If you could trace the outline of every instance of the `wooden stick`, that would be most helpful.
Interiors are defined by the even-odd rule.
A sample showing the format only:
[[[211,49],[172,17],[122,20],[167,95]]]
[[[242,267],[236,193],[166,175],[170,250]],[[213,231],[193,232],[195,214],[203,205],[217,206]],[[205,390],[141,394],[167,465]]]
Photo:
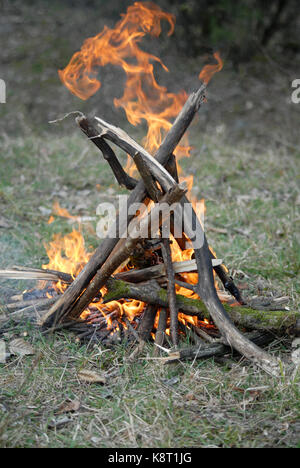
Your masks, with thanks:
[[[158,202],[162,196],[161,192],[157,186],[155,181],[151,174],[140,153],[138,151],[134,154],[133,158],[139,172],[145,185],[147,192],[149,196],[154,202]]]
[[[107,237],[96,250],[88,263],[64,294],[52,307],[52,312],[58,310],[62,311],[71,304],[75,302],[90,282],[96,273],[106,260],[110,253],[118,242],[120,220],[118,216],[111,232],[108,233]],[[163,141],[155,156],[158,161],[163,165],[165,165],[190,124],[205,98],[205,92],[206,86],[202,84],[196,93],[190,95]],[[134,202],[142,202],[146,195],[145,184],[141,180],[130,194],[128,201],[129,208]],[[122,233],[128,225],[133,216],[127,215],[126,220],[120,225]],[[112,232],[117,232],[117,237],[113,238]],[[87,135],[94,139],[96,135]]]
[[[141,339],[145,341],[149,340],[151,332],[154,326],[155,318],[158,310],[157,306],[150,304],[148,304],[143,314],[143,316],[137,330],[139,335]]]
[[[127,326],[129,331],[134,338],[140,343],[143,341],[139,335],[130,322],[129,320],[125,315],[124,320]]]
[[[181,250],[185,250],[187,247],[188,240],[189,241],[184,233],[184,227],[182,224],[181,229],[177,229],[180,227],[175,225],[174,213],[171,216],[170,222],[171,220],[170,230],[176,241],[181,249]],[[176,158],[174,154],[171,154],[169,159],[165,167],[166,169],[177,183],[179,180],[177,165]],[[181,231],[181,236],[176,238],[175,233],[175,229]]]
[[[174,179],[177,182],[175,183],[179,183],[179,179],[177,165],[176,158],[174,154],[171,154],[166,165],[165,166],[166,169]],[[184,250],[183,248],[182,250]]]
[[[84,116],[76,117],[76,121],[80,128],[102,152],[104,158],[110,166],[114,174],[119,185],[123,186],[130,190],[134,189],[138,182],[138,181],[127,174],[124,170],[111,147],[107,143],[104,139],[98,136],[98,132],[96,128],[92,125],[91,121]]]
[[[188,283],[183,281],[181,281],[176,278],[175,279],[175,283],[181,287],[188,289],[194,292],[196,292],[196,286],[193,284]]]
[[[168,239],[162,239],[161,248],[164,262],[167,272],[168,284],[167,288],[168,296],[168,301],[170,313],[170,326],[171,338],[174,346],[178,346],[178,339],[179,341],[178,332],[178,311],[176,299],[175,282],[175,274],[172,262],[170,245]]]
[[[206,331],[200,328],[193,325],[191,325],[193,330],[194,330],[195,334],[199,335],[201,338],[201,339],[206,341],[210,343],[214,343],[216,342],[215,338],[211,337]]]
[[[200,344],[196,346],[179,350],[171,353],[167,357],[162,360],[163,363],[170,363],[178,360],[187,359],[200,359],[221,356],[228,353],[232,353],[232,349],[230,346],[219,343],[213,343],[204,346]],[[252,341],[256,346],[260,346],[268,344],[274,340],[272,334],[266,332],[256,331],[257,332],[248,333],[246,338]]]
[[[235,284],[233,278],[230,277],[224,265],[222,264],[214,267],[214,269],[221,281],[225,289],[242,305],[246,304],[245,300],[244,300],[240,291],[236,285]],[[210,250],[210,254],[212,259],[216,258],[212,252]]]
[[[166,272],[165,265],[163,264],[153,265],[153,266],[141,269],[133,269],[119,273],[113,276],[117,279],[120,279],[124,281],[134,282],[135,283],[165,276]],[[175,273],[183,273],[197,271],[197,266],[195,260],[187,260],[185,261],[173,262],[173,268]],[[212,266],[214,267],[222,263],[222,259],[212,259]],[[186,287],[189,287],[188,283]]]
[[[10,279],[33,280],[53,281],[56,282],[60,281],[64,283],[69,283],[73,281],[72,276],[66,273],[50,270],[39,269],[22,267],[16,267],[12,269],[0,270],[0,278]]]
[[[165,332],[167,325],[167,311],[165,308],[161,308],[159,314],[159,320],[157,330],[156,329],[155,343],[157,346],[154,350],[154,355],[157,355],[159,352],[159,346],[163,346],[165,337]]]
[[[164,264],[153,265],[153,266],[141,269],[136,269],[136,268],[126,271],[115,274],[114,277],[121,280],[136,283],[147,281],[154,278],[158,278],[164,276],[166,272],[165,273],[165,268]]]

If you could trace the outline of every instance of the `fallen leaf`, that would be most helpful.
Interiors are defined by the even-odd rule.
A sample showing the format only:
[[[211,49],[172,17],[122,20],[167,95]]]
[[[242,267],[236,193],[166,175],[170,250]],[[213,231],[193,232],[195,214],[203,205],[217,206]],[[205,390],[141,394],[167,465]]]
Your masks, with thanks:
[[[196,395],[195,397],[194,393],[190,392],[188,393],[184,395],[186,396],[184,396],[186,400],[190,401],[192,400],[196,400]]]
[[[22,357],[27,355],[31,355],[35,354],[35,351],[31,344],[25,341],[21,338],[18,338],[13,340],[9,343],[9,347],[11,354],[18,355]]]
[[[75,400],[70,401],[66,401],[62,403],[59,407],[57,411],[57,414],[60,414],[65,413],[78,411],[78,410],[80,407],[80,401],[75,399]]]
[[[79,379],[86,382],[93,383],[100,383],[104,384],[106,383],[106,379],[105,377],[100,375],[93,371],[84,369],[80,371],[79,370],[78,375]]]
[[[245,393],[245,389],[238,387],[234,386],[230,387],[235,391],[239,392],[244,394]]]

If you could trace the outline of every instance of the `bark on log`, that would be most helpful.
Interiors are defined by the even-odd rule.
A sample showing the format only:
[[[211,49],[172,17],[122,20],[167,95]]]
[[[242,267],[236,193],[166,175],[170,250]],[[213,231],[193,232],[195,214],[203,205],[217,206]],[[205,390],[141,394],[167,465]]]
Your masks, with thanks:
[[[298,334],[300,331],[300,313],[291,311],[267,311],[257,310],[244,306],[231,306],[225,303],[223,306],[233,322],[241,328],[252,329],[273,332],[277,334]],[[105,303],[115,300],[130,298],[162,307],[168,307],[168,300],[167,291],[159,286],[159,284],[154,280],[141,284],[135,284],[111,278],[106,284],[108,291],[104,298]],[[205,305],[201,299],[194,299],[178,294],[176,296],[178,309],[187,315],[196,316],[201,320],[210,319],[211,317]]]

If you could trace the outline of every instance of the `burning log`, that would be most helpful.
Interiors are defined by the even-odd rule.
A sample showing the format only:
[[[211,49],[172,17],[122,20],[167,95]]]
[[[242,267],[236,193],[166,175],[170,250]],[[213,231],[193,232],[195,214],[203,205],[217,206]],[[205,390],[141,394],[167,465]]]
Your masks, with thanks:
[[[300,334],[300,313],[283,310],[257,310],[246,306],[236,305],[233,307],[225,303],[223,305],[226,312],[232,321],[241,328],[252,329],[271,332],[276,332],[276,334]],[[167,291],[164,289],[154,280],[141,284],[135,284],[110,278],[106,285],[108,292],[103,298],[105,303],[122,298],[131,298],[164,308],[168,307],[168,298]],[[193,299],[176,293],[176,300],[178,309],[185,314],[197,317],[201,320],[212,318],[204,303],[201,299]]]
[[[126,239],[120,239],[116,246],[93,280],[74,306],[70,307],[70,303],[66,303],[66,308],[59,312],[55,309],[52,308],[43,320],[43,326],[54,320],[57,322],[61,321],[65,316],[69,315],[73,317],[78,317],[94,298],[98,294],[100,289],[105,285],[107,281],[121,263],[129,257],[135,246],[139,241],[141,237],[131,237],[131,232],[129,232],[129,237]],[[157,212],[156,219],[161,210],[161,205],[164,204],[171,205],[180,199],[186,191],[186,186],[185,182],[180,184],[176,185],[169,191],[165,195],[157,205],[155,205],[151,212],[153,217],[155,212]],[[139,233],[147,231],[148,236],[150,234],[148,231],[150,225],[149,221],[150,213],[147,217],[141,220],[138,230]],[[162,223],[166,220],[162,217],[159,221]],[[64,296],[62,296],[61,302],[63,302]]]
[[[117,238],[112,238],[109,232],[107,237],[96,250],[90,260],[68,289],[65,291],[64,296],[57,301],[51,309],[51,313],[57,311],[64,312],[64,307],[68,304],[73,304],[81,295],[109,255],[118,242],[119,230],[119,217],[112,229],[117,233]],[[167,164],[168,160],[190,124],[205,98],[206,85],[201,85],[198,91],[190,95],[167,135],[165,137],[155,156],[158,161],[163,165]],[[144,182],[140,181],[132,191],[127,202],[129,207],[134,203],[143,201],[146,196],[146,192]],[[121,230],[125,230],[132,218],[128,215],[124,226],[122,225]],[[86,120],[86,117],[77,117],[76,122],[81,126],[82,119]],[[91,135],[90,139],[93,140],[96,135]]]
[[[253,361],[271,375],[280,375],[280,369],[279,362],[274,358],[247,339],[243,335],[233,324],[221,303],[216,292],[213,277],[211,263],[211,257],[207,241],[202,227],[193,209],[191,214],[184,211],[184,204],[188,205],[189,201],[186,197],[182,197],[181,201],[185,226],[185,232],[192,241],[194,234],[195,225],[198,236],[202,235],[203,240],[201,248],[194,248],[194,252],[197,265],[198,275],[198,283],[195,290],[202,299],[208,309],[213,320],[227,342],[231,344],[235,349],[243,354],[249,359]],[[129,154],[133,156],[139,150],[152,175],[158,182],[165,191],[170,189],[176,182],[160,163],[129,137],[124,131],[109,124],[101,119],[96,118],[101,130],[101,135],[117,144]]]

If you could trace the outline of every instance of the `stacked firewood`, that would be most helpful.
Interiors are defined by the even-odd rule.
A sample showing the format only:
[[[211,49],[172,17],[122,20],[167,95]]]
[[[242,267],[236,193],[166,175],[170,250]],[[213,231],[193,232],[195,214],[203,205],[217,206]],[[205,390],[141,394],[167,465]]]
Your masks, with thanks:
[[[104,286],[107,292],[102,299],[104,303],[120,300],[137,299],[147,304],[142,316],[135,318],[131,323],[125,318],[125,327],[118,321],[118,328],[112,340],[116,340],[122,335],[130,336],[142,343],[150,338],[159,309],[159,320],[156,331],[156,344],[163,347],[165,339],[165,329],[169,327],[172,352],[167,359],[172,360],[187,357],[219,355],[233,349],[272,375],[280,375],[281,364],[277,359],[262,349],[261,345],[273,339],[272,333],[296,333],[299,329],[299,317],[294,313],[280,310],[254,310],[246,304],[240,292],[221,261],[215,257],[209,248],[203,227],[192,207],[188,210],[183,209],[184,205],[191,205],[186,195],[187,189],[185,183],[179,182],[174,151],[200,107],[205,98],[205,84],[196,92],[191,94],[156,153],[153,157],[122,130],[97,117],[91,119],[80,113],[75,120],[82,131],[99,149],[110,166],[119,184],[131,191],[128,201],[128,207],[136,203],[153,201],[151,210],[143,219],[127,213],[116,220],[113,228],[114,236],[109,233],[96,250],[87,264],[75,279],[68,274],[49,270],[28,270],[29,277],[46,280],[52,282],[61,281],[67,284],[64,294],[47,296],[26,304],[21,298],[22,305],[16,311],[16,302],[10,302],[7,307],[16,315],[35,312],[39,317],[39,323],[46,331],[67,328],[78,332],[78,337],[101,340],[105,343],[112,339],[106,318],[100,316],[93,308],[93,301],[99,300],[100,291]],[[160,230],[166,220],[162,206],[175,204],[182,208],[182,226],[176,226],[176,241],[183,246],[188,241],[192,243],[194,251],[194,259],[187,262],[172,262],[170,239],[163,236],[152,240],[150,230],[151,224],[150,219],[158,218]],[[204,329],[191,325],[187,328],[197,346],[184,350],[178,349],[179,337],[184,326],[177,318],[183,313],[207,321],[212,327]],[[112,142],[132,157],[140,176],[139,181],[128,175],[124,170],[108,141]],[[153,265],[134,263],[132,269],[116,274],[116,270],[127,260],[135,257],[139,250],[143,258],[151,257],[155,250],[157,262]],[[218,277],[225,289],[233,298],[234,308],[230,303],[223,305],[215,288],[214,273]],[[196,271],[198,279],[197,284],[188,284],[181,279],[180,272]],[[176,284],[193,291],[199,299],[190,298],[176,294]],[[112,321],[117,318],[118,311],[109,309],[108,313]],[[282,310],[282,299],[268,308]],[[202,239],[201,246],[194,242],[195,230]],[[21,274],[19,270],[14,270],[9,273],[16,278]],[[82,320],[82,313],[89,308],[90,314]],[[174,217],[169,222],[174,235]],[[217,329],[219,334],[218,338],[213,337]],[[256,330],[243,334],[242,330]],[[121,236],[127,230],[127,237]],[[143,234],[136,236],[136,231]]]

